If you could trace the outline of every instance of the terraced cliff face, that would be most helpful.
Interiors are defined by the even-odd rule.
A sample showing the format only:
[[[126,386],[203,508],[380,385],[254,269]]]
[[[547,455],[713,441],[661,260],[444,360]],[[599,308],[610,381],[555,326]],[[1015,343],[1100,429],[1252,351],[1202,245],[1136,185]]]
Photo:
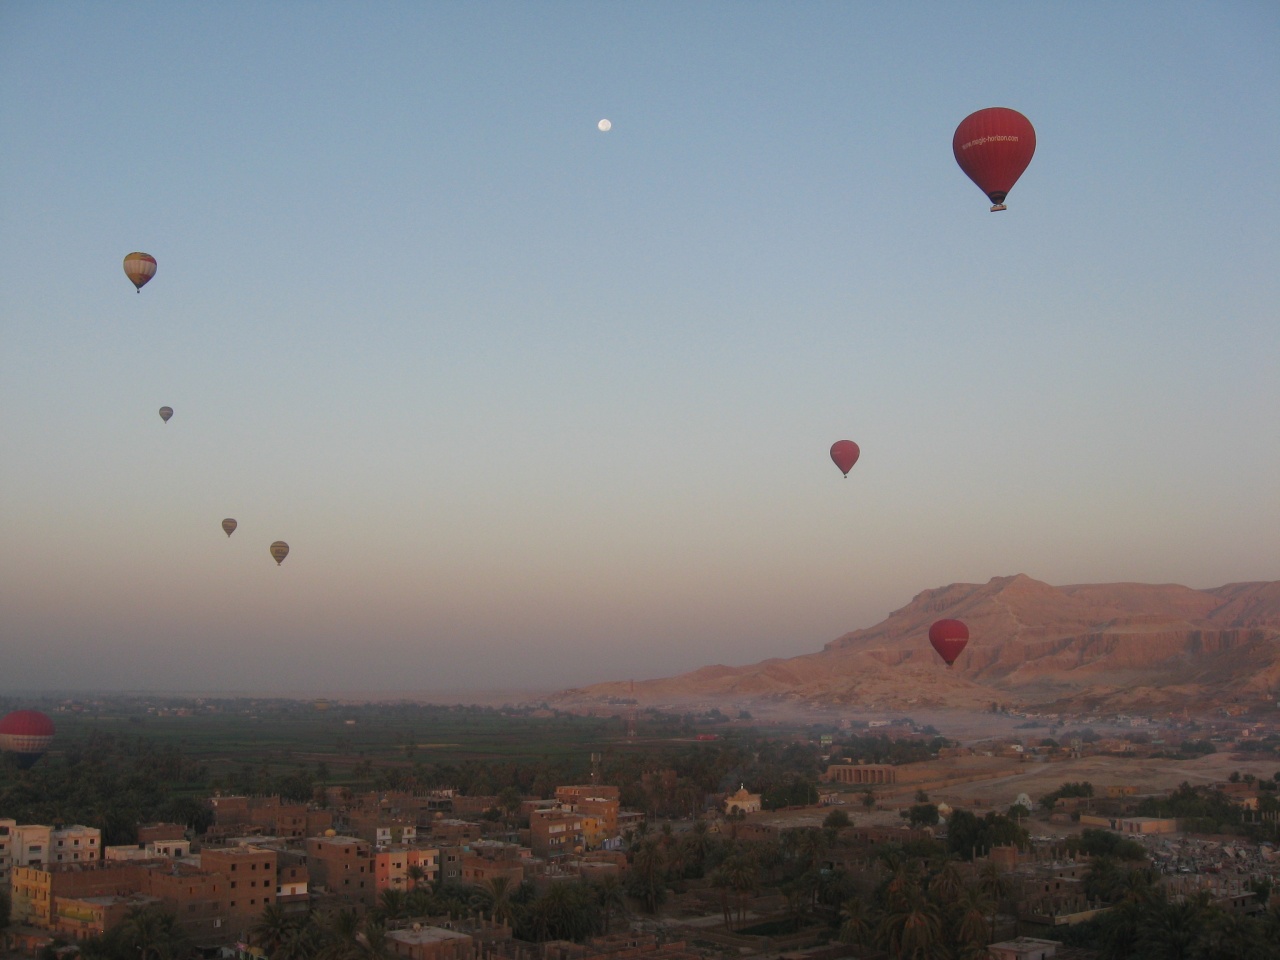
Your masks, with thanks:
[[[741,667],[710,666],[669,679],[601,684],[560,694],[561,702],[593,703],[632,697],[641,703],[774,700],[806,705],[885,709],[916,705],[982,709],[996,702],[1065,710],[1175,711],[1266,699],[1280,690],[1280,581],[1232,584],[1209,590],[1131,583],[1051,586],[1021,574],[978,584],[956,584],[923,592],[876,626],[837,637],[817,653]],[[926,640],[930,624],[941,618],[960,618],[969,626],[971,641],[952,669],[946,669]]]

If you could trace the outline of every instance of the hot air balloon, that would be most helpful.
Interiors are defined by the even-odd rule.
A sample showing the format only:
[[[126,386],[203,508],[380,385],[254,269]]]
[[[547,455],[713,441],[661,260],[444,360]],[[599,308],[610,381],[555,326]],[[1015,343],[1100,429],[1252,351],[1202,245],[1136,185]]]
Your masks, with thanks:
[[[30,768],[47,750],[53,740],[55,729],[49,717],[39,711],[21,710],[10,713],[0,720],[0,752],[10,752],[15,754],[20,767],[24,769]]]
[[[159,410],[159,415],[166,424],[172,416],[174,412],[172,408],[168,406],[162,406]]]
[[[935,622],[929,629],[930,643],[950,669],[966,646],[969,638],[968,628],[962,621],[955,619],[945,619]]]
[[[860,450],[857,444],[850,440],[839,440],[831,448],[830,454],[833,461],[842,472],[846,478],[849,472],[856,463],[860,455]]]
[[[124,259],[124,270],[129,280],[134,283],[139,294],[141,289],[155,274],[157,267],[157,261],[150,255],[140,252],[134,252],[127,255]]]
[[[953,153],[959,166],[992,201],[991,212],[1006,210],[1004,199],[1030,163],[1036,147],[1036,135],[1030,121],[1020,113],[1008,108],[994,107],[977,111],[964,119],[957,128],[953,137]]]
[[[237,527],[238,525],[236,520],[232,518],[225,518],[221,524],[222,528],[228,537],[230,537]]]
[[[283,541],[276,541],[271,544],[270,549],[270,554],[276,561],[279,566],[287,556],[289,552],[289,545]]]

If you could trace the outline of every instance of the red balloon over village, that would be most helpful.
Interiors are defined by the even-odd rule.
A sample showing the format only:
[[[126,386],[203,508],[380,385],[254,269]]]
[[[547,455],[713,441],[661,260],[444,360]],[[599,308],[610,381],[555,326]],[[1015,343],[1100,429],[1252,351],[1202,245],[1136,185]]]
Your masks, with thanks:
[[[19,766],[25,769],[33,765],[47,750],[53,740],[55,729],[49,717],[36,710],[19,710],[8,714],[0,720],[0,752],[16,754]]]
[[[936,622],[929,628],[929,640],[936,652],[942,657],[948,668],[952,666],[966,646],[969,638],[968,628],[962,621],[955,619],[944,619]]]
[[[1002,107],[992,107],[972,113],[960,123],[953,136],[953,153],[959,166],[992,201],[991,212],[1005,210],[1004,199],[1030,163],[1036,147],[1036,133],[1029,120],[1017,111]]]
[[[831,448],[830,454],[833,461],[846,477],[860,456],[860,450],[857,444],[850,440],[839,440]]]

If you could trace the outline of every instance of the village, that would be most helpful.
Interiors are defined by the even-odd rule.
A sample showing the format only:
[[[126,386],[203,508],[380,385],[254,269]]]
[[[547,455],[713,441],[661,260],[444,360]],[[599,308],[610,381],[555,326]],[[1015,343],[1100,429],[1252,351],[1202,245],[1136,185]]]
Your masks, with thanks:
[[[209,828],[198,834],[178,823],[138,824],[136,844],[104,846],[100,829],[79,825],[27,825],[0,815],[0,877],[10,896],[6,948],[21,956],[66,955],[147,909],[164,911],[204,956],[247,959],[275,956],[265,922],[347,909],[378,918],[387,955],[419,960],[592,960],[643,954],[656,960],[745,956],[876,957],[875,949],[850,934],[842,903],[824,903],[824,885],[842,877],[842,896],[884,884],[905,852],[951,849],[969,883],[990,883],[986,955],[1004,960],[1097,956],[1087,949],[1065,945],[1063,932],[1115,907],[1098,877],[1099,849],[1141,863],[1170,898],[1199,898],[1241,916],[1260,913],[1280,876],[1280,849],[1274,841],[1279,765],[1270,753],[1249,750],[1275,734],[1230,718],[1180,734],[1122,718],[1137,735],[1112,719],[1105,734],[1067,735],[1064,742],[1033,732],[941,748],[929,761],[893,764],[828,754],[815,802],[770,809],[748,784],[704,800],[697,817],[658,820],[621,806],[618,785],[587,783],[557,786],[550,798],[462,795],[454,790],[356,792],[335,786],[303,804],[271,796],[211,796]],[[515,934],[508,900],[522,886],[541,893],[571,885],[595,891],[610,913],[604,936],[523,940]],[[415,913],[415,892],[470,889],[477,895],[445,914]],[[1151,815],[1179,799],[1213,797],[1229,811],[1212,824],[1204,816]],[[862,721],[854,729],[919,737],[911,721]],[[691,861],[714,842],[730,849],[713,871]],[[753,873],[734,877],[726,868],[742,850],[751,850]],[[1000,828],[958,849],[960,829],[985,824]],[[812,876],[804,907],[783,877]],[[1213,738],[1213,752],[1177,752]],[[648,886],[636,879],[661,864]]]

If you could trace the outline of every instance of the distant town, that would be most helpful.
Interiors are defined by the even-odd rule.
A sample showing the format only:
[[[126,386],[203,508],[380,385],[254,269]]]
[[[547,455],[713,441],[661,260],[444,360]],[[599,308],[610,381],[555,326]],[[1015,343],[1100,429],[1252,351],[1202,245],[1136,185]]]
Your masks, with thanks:
[[[906,717],[835,717],[819,722],[765,723],[745,709],[669,712],[623,704],[613,717],[574,717],[547,707],[430,709],[398,705],[132,698],[113,701],[60,701],[9,714],[0,728],[5,755],[0,770],[0,943],[12,956],[176,960],[187,957],[281,960],[402,957],[412,960],[724,960],[735,958],[991,957],[1006,960],[1176,956],[1277,957],[1280,915],[1270,897],[1280,873],[1280,730],[1230,707],[1207,717],[1065,716],[993,711],[1005,734],[957,738]],[[456,758],[467,730],[484,734]],[[1173,936],[1192,953],[1170,953]]]

